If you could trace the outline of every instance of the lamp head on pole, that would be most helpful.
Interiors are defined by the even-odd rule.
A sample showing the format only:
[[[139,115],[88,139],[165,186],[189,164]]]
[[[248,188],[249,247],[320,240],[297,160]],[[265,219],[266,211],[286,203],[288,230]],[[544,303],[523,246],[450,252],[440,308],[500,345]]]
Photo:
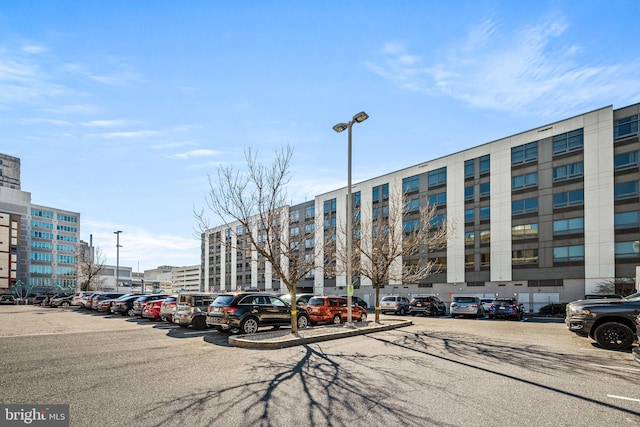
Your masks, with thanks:
[[[353,121],[359,123],[369,118],[369,117],[366,112],[362,111],[358,113],[353,117]]]
[[[333,126],[333,130],[339,133],[343,131],[348,128],[348,124],[344,123],[340,123]]]

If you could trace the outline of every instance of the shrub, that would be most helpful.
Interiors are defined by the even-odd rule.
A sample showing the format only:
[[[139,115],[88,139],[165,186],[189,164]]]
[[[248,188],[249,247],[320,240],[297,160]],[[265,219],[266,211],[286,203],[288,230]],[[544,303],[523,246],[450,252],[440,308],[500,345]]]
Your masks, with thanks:
[[[539,313],[541,315],[556,315],[560,316],[560,315],[564,316],[566,312],[566,303],[556,303],[552,304],[549,304],[544,306],[540,308]]]

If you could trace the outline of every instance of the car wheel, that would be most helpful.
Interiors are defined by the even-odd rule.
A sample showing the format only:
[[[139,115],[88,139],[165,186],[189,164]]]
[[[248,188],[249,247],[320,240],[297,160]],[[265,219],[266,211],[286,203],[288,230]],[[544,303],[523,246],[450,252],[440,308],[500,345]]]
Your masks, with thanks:
[[[302,315],[298,317],[297,322],[297,328],[300,329],[306,329],[309,325],[309,320],[307,316],[306,315]]]
[[[341,324],[341,316],[339,315],[335,315],[332,320],[332,323],[338,325],[336,324]]]
[[[205,316],[195,316],[192,322],[193,329],[202,330],[206,329],[206,321],[204,317]]]
[[[366,313],[362,313],[360,318],[360,322],[361,322],[365,323],[367,320],[367,315]]]
[[[253,317],[248,317],[241,322],[240,326],[240,330],[242,334],[252,334],[257,332],[258,330],[258,320]]]
[[[132,310],[134,309],[129,309],[127,313],[128,316],[130,317],[134,317],[135,315],[134,311]]]
[[[398,314],[402,316],[404,316],[406,313],[404,306],[403,308],[402,306],[399,310]]]
[[[635,337],[632,330],[627,326],[618,322],[608,322],[597,327],[594,333],[594,338],[601,347],[611,350],[623,350],[631,347]]]
[[[64,307],[69,307],[70,305],[70,303],[66,301],[65,301],[60,304]]]

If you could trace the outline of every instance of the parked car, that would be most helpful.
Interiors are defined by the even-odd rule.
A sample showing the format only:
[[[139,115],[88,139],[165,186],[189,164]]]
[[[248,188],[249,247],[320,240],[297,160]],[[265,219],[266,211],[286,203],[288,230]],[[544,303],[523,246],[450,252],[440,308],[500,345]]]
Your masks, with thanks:
[[[14,305],[16,304],[16,300],[14,296],[10,295],[0,295],[0,304],[5,305]]]
[[[96,310],[98,309],[98,304],[102,301],[109,299],[116,299],[124,295],[123,293],[103,293],[93,296],[91,299],[91,309]]]
[[[368,309],[368,305],[366,301],[359,297],[354,295],[352,295],[352,301],[354,304],[359,306],[365,309],[366,310]],[[341,297],[345,298],[349,297],[346,295],[340,295]]]
[[[82,306],[82,298],[89,295],[93,292],[89,291],[79,291],[81,292],[76,292],[73,296],[71,303],[71,305],[76,306]]]
[[[313,296],[304,307],[306,310],[311,324],[321,323],[327,323],[340,324],[348,320],[348,312],[347,299],[342,297],[332,296]],[[367,318],[367,311],[363,308],[352,303],[352,321],[366,322]]]
[[[480,298],[475,296],[453,296],[452,301],[450,304],[450,316],[453,317],[461,316],[474,317],[480,318],[484,316],[484,312]]]
[[[623,350],[631,347],[635,339],[637,328],[636,319],[640,311],[640,293],[636,293],[620,299],[606,299],[582,300],[571,302],[566,305],[566,311],[565,324],[570,331],[582,336],[593,338],[601,348],[613,350]]]
[[[507,319],[520,320],[524,319],[524,304],[519,304],[517,299],[507,297],[505,298],[498,298],[494,299],[491,305],[489,313],[489,319],[498,318],[503,318]]]
[[[640,343],[640,314],[638,314],[635,319],[636,327],[635,332],[636,330],[636,337],[639,343]],[[640,363],[640,345],[635,347],[634,347],[632,352],[634,357],[634,360],[638,363]]]
[[[315,296],[315,294],[309,293],[302,293],[300,294],[296,294],[296,305],[306,305],[309,300],[310,299]],[[287,304],[291,304],[291,295],[289,294],[283,294],[285,295],[281,295],[278,297],[287,303]]]
[[[427,316],[446,315],[446,305],[438,297],[425,295],[425,296],[418,295],[418,296],[413,297],[409,303],[409,314],[414,316],[420,314]]]
[[[380,303],[380,308],[382,315],[390,312],[401,315],[405,315],[409,310],[409,299],[405,297],[394,295],[389,295],[381,298]]]
[[[104,293],[105,292],[93,292],[87,296],[82,298],[82,307],[85,308],[90,309],[92,308],[93,298]]]
[[[191,326],[195,329],[203,330],[207,328],[206,316],[208,307],[216,298],[218,294],[199,292],[186,292],[178,295],[176,306],[176,310],[172,317],[173,323],[185,328]]]
[[[152,320],[156,320],[156,321],[161,319],[160,314],[161,307],[164,299],[155,299],[157,300],[147,301],[145,305],[142,312],[142,317]]]
[[[584,298],[585,300],[596,299],[619,299],[624,298],[620,295],[616,294],[586,294]]]
[[[480,300],[483,310],[484,314],[488,314],[490,312],[490,308],[494,298],[480,298]]]
[[[55,297],[50,300],[49,305],[52,307],[67,307],[71,306],[71,305],[74,295],[67,295],[65,296]]]
[[[292,306],[273,294],[261,292],[241,292],[218,295],[208,308],[206,318],[206,325],[222,331],[238,331],[243,334],[249,334],[256,333],[260,327],[272,327],[277,328],[291,325],[291,315]],[[296,306],[297,326],[301,330],[307,327],[309,323],[308,313],[304,307]]]
[[[161,304],[160,312],[160,316],[161,320],[166,321],[172,323],[172,318],[174,313],[176,309],[177,300],[177,296],[169,296],[163,300]]]
[[[165,298],[169,295],[163,294],[150,294],[148,295],[143,295],[138,298],[134,300],[131,312],[129,312],[129,315],[133,314],[133,316],[138,316],[143,317],[142,315],[145,305],[149,302]]]
[[[127,294],[115,300],[112,304],[110,310],[112,314],[119,314],[123,316],[133,316],[133,304],[135,300],[141,296],[141,294],[137,294],[131,295],[132,294]]]
[[[48,302],[50,295],[42,294],[43,295],[38,295],[34,296],[31,300],[33,305],[41,305],[46,301]]]

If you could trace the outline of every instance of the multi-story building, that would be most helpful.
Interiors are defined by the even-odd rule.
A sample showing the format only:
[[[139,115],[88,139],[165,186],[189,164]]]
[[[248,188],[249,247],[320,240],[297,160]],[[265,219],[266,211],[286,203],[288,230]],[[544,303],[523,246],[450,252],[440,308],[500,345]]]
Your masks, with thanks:
[[[611,285],[636,288],[636,265],[640,264],[640,143],[638,139],[640,103],[615,110],[610,106],[425,162],[353,185],[354,204],[364,218],[377,217],[389,209],[389,194],[399,190],[416,207],[427,202],[437,207],[434,223],[446,220],[450,230],[445,247],[424,255],[441,266],[439,272],[414,283],[387,283],[382,294],[434,294],[446,301],[456,294],[470,294],[487,297],[516,295],[531,312],[551,302],[565,302],[577,299]],[[241,236],[237,229],[222,226],[211,229],[203,237],[203,282],[209,286],[231,289],[248,284],[266,289],[274,288],[273,283],[261,281],[259,261],[248,249],[245,255],[230,250]],[[315,196],[315,202],[288,207],[290,212],[313,209],[324,225],[315,228],[315,241],[322,241],[345,221],[347,188]],[[346,293],[345,276],[331,278],[316,270],[313,283],[314,292],[327,294]],[[371,302],[375,292],[365,278],[356,278],[356,294]],[[409,214],[407,223],[416,220]]]
[[[192,266],[177,267],[171,270],[171,287],[169,290],[170,293],[177,293],[185,291],[190,292],[200,292],[209,291],[209,289],[203,289],[201,278],[201,265],[194,265]]]
[[[0,154],[0,163],[2,174],[0,181],[0,215],[2,219],[0,228],[0,292],[6,292],[12,285],[21,284],[35,292],[41,292],[76,288],[77,278],[77,263],[80,244],[80,214],[62,209],[36,205],[31,202],[31,194],[20,189],[20,159]]]

